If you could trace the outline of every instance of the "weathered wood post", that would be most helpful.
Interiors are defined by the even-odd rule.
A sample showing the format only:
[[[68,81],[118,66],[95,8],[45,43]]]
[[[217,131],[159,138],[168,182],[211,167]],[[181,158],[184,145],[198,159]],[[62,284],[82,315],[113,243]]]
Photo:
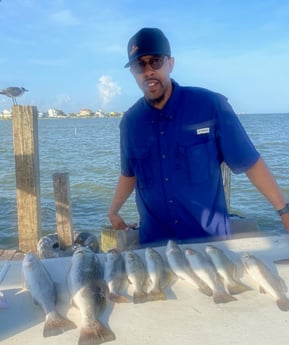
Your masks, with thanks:
[[[13,123],[14,147],[15,163],[16,185],[17,204],[18,224],[18,233],[19,249],[24,252],[31,251],[37,254],[37,245],[40,233],[40,188],[39,165],[38,130],[38,112],[36,106],[30,106],[14,105],[12,109]]]
[[[72,245],[73,241],[72,221],[71,216],[70,198],[69,177],[69,173],[53,173],[53,181],[55,201],[56,209],[56,213],[57,231],[59,240],[60,248],[63,250]]]

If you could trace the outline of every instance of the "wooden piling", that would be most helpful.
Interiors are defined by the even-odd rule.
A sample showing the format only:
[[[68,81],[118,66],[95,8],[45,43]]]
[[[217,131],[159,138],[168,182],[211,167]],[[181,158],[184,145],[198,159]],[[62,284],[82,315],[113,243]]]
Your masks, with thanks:
[[[59,240],[60,248],[63,250],[72,245],[73,241],[72,221],[71,214],[70,198],[69,177],[69,173],[53,173],[53,181],[55,201],[56,209],[56,213],[57,231]]]
[[[14,147],[15,163],[16,187],[18,224],[18,233],[19,249],[24,252],[32,251],[37,254],[37,245],[40,234],[40,188],[39,165],[38,132],[38,112],[36,106],[30,106],[14,105],[12,110],[13,122]]]

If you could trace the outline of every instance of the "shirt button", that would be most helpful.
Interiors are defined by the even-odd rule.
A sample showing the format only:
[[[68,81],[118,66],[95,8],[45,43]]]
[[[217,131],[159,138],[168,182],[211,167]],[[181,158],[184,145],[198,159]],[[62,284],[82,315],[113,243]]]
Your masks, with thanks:
[[[162,131],[161,130],[160,135],[164,135],[164,131]]]
[[[176,220],[174,220],[174,224],[177,224],[179,222],[176,218]]]
[[[165,180],[166,183],[169,179],[167,177],[163,180]]]
[[[165,153],[164,155],[163,153],[162,158],[165,159],[166,157]]]
[[[171,199],[168,201],[171,205],[173,202],[173,200]]]

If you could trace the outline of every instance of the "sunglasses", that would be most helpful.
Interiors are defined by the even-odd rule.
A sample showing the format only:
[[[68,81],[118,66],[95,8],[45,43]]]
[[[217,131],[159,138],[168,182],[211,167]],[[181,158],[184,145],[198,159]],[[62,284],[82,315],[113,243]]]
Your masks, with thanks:
[[[155,56],[145,60],[138,60],[136,61],[131,64],[131,67],[135,73],[144,73],[144,72],[148,63],[151,69],[156,70],[160,70],[158,69],[162,68],[164,62],[165,56]]]

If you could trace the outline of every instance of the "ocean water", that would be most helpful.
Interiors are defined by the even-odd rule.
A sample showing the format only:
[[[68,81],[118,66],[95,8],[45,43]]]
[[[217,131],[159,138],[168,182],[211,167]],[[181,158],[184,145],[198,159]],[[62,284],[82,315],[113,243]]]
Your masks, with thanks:
[[[40,182],[41,194],[41,231],[43,235],[56,231],[56,223],[53,184],[52,176],[56,172],[64,172],[69,173],[73,230],[78,231],[92,231],[98,234],[105,227],[110,225],[107,214],[117,181],[119,173],[119,124],[120,118],[90,118],[85,119],[38,119],[39,129]],[[286,197],[289,202],[289,114],[252,114],[248,115],[240,115],[240,119],[254,143],[271,169]],[[12,126],[12,120],[0,120],[0,248],[12,248],[18,246],[17,233],[17,221],[15,175]],[[256,218],[262,231],[283,231],[282,224],[269,203],[252,185],[244,174],[232,175],[231,198],[231,212],[244,216]],[[139,222],[134,201],[133,194],[120,212],[128,223]]]

